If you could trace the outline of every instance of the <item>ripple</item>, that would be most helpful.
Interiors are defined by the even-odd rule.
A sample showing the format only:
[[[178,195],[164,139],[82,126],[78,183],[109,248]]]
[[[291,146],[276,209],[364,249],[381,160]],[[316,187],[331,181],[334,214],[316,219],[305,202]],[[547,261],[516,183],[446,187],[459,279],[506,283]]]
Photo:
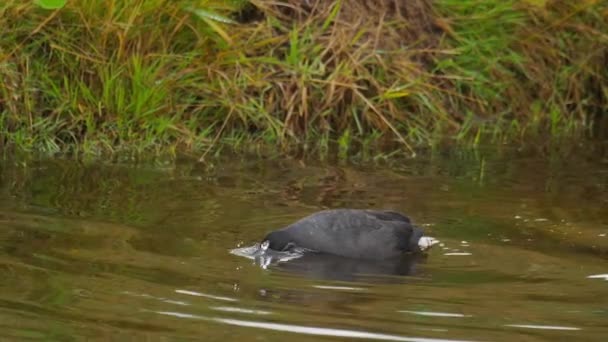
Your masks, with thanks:
[[[152,311],[158,314],[175,317],[180,318],[184,318],[201,319],[205,319],[205,317],[191,314],[178,312],[170,311]],[[145,311],[149,311],[147,310],[142,310]]]
[[[219,311],[228,312],[241,313],[250,314],[263,315],[267,315],[272,314],[272,312],[261,310],[257,310],[247,309],[236,307],[218,306],[216,307],[210,307],[211,309]]]
[[[335,290],[355,291],[365,291],[365,289],[364,288],[356,287],[338,286],[320,285],[313,285],[313,287],[318,289]]]
[[[304,326],[275,323],[260,322],[221,318],[213,318],[214,321],[231,325],[266,329],[278,331],[289,332],[311,335],[316,335],[365,339],[373,339],[391,341],[418,342],[466,342],[462,340],[440,339],[431,338],[411,337],[352,330],[328,328]]]
[[[415,311],[405,310],[401,310],[397,312],[406,313],[408,313],[422,316],[443,317],[472,317],[471,315],[467,315],[458,313],[435,312],[429,311]]]
[[[174,291],[177,293],[194,296],[207,298],[225,301],[235,302],[239,300],[237,299],[228,297],[218,296],[203,293],[194,291],[184,290],[178,289]]]
[[[594,274],[596,275],[591,275],[587,276],[587,278],[592,279],[600,279],[607,280],[608,282],[608,274]]]
[[[186,302],[182,301],[174,300],[161,297],[157,297],[144,293],[136,293],[128,291],[123,291],[122,293],[126,295],[137,297],[148,298],[157,300],[165,303],[178,305],[185,306],[189,306],[190,304]]]
[[[578,331],[583,329],[576,327],[559,326],[545,325],[538,325],[518,324],[510,324],[504,326],[519,328],[535,329],[548,330],[554,330],[573,331]]]
[[[203,320],[216,322],[235,326],[257,328],[262,329],[311,335],[352,338],[363,339],[372,339],[390,341],[415,342],[472,342],[468,340],[458,340],[430,338],[401,336],[397,335],[386,334],[355,330],[328,328],[287,324],[262,322],[260,321],[251,321],[217,317],[207,317],[203,316],[171,311],[152,311],[158,314],[182,318],[186,318]]]

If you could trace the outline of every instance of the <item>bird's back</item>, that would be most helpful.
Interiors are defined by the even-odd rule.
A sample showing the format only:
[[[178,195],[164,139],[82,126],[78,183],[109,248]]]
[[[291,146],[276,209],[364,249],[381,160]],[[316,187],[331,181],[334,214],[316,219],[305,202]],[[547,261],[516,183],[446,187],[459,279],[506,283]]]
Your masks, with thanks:
[[[302,219],[285,228],[296,245],[313,250],[355,258],[372,259],[384,259],[398,256],[405,252],[411,251],[412,237],[416,234],[414,238],[422,236],[422,231],[412,226],[409,219],[405,216],[396,212],[386,211],[347,209],[337,209],[318,212]]]

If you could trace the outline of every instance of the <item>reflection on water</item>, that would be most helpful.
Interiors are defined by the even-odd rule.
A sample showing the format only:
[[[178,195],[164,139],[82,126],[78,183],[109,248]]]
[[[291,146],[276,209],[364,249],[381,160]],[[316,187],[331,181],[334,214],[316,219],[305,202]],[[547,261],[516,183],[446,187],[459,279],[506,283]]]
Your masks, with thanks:
[[[236,248],[229,251],[232,254],[254,260],[253,264],[259,265],[263,269],[267,269],[270,265],[274,265],[276,269],[296,273],[302,276],[319,279],[350,281],[359,280],[363,277],[377,275],[398,276],[413,275],[416,270],[416,264],[424,261],[426,255],[420,254],[404,255],[400,258],[384,260],[360,260],[322,253],[317,253],[296,247],[288,251],[276,251],[268,248],[268,242],[258,243],[251,246]]]
[[[502,151],[483,153],[455,152],[386,165],[353,165],[307,161],[245,159],[220,161],[213,168],[184,160],[173,166],[80,163],[58,160],[34,161],[2,161],[0,172],[0,340],[102,340],[281,340],[358,339],[400,341],[500,341],[604,340],[607,333],[608,308],[603,300],[608,294],[608,158],[594,154],[552,155],[542,159],[521,151]],[[255,243],[265,234],[317,210],[336,207],[383,208],[402,211],[442,242],[427,254],[386,261],[357,261],[335,256],[305,253],[290,259],[248,259],[229,254],[230,250]]]
[[[546,330],[559,330],[572,331],[576,331],[581,330],[581,328],[573,327],[558,326],[538,325],[515,324],[514,324],[509,324],[505,326],[519,328],[537,329]]]
[[[385,260],[357,260],[338,256],[319,253],[308,253],[301,257],[278,265],[275,268],[282,271],[291,272],[301,276],[316,279],[347,281],[371,281],[373,276],[399,276],[416,275],[417,267],[417,263],[424,262],[425,256],[421,255],[405,255],[401,258]],[[407,280],[403,278],[395,278],[392,280]],[[385,278],[381,281],[386,282],[389,278]]]
[[[237,299],[228,297],[220,296],[213,295],[199,292],[178,289],[174,291],[177,293],[193,296],[202,297],[218,300],[231,302],[235,302],[238,301]]]
[[[175,312],[157,312],[158,314],[183,318],[206,320],[212,321],[229,325],[233,325],[243,327],[248,327],[309,335],[315,335],[364,339],[384,340],[389,341],[420,342],[467,342],[462,340],[427,338],[408,337],[362,331],[302,326],[264,322],[222,318],[207,317]]]
[[[586,278],[595,279],[600,279],[607,280],[608,282],[608,274],[594,274],[596,275],[591,275]]]
[[[400,312],[413,314],[422,316],[441,317],[471,317],[471,315],[466,315],[458,313],[451,313],[439,312],[421,311],[417,311],[401,310],[403,311],[398,311]]]

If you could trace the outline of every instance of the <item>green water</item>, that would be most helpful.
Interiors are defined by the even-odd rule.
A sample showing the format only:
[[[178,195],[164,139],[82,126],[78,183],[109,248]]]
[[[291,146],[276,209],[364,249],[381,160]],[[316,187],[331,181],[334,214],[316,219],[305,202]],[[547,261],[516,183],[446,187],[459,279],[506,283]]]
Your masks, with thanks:
[[[514,151],[475,154],[454,152],[388,164],[366,164],[225,157],[212,167],[184,159],[174,164],[81,163],[57,159],[37,161],[3,160],[0,166],[0,341],[241,341],[302,341],[363,339],[398,341],[603,341],[608,334],[608,281],[599,276],[608,273],[608,159],[600,153],[537,156]],[[401,264],[369,264],[312,258],[261,269],[247,259],[228,254],[229,249],[256,242],[269,230],[278,228],[317,210],[339,207],[388,208],[404,212],[444,245],[434,248],[426,258],[407,259]]]

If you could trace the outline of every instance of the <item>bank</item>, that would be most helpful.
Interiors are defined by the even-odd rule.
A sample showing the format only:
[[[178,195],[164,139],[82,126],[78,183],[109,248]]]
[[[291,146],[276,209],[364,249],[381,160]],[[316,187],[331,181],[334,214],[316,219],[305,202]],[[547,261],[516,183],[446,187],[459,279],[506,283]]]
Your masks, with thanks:
[[[297,149],[326,151],[333,145],[345,155],[362,150],[383,153],[396,150],[413,155],[417,150],[444,144],[474,145],[498,143],[520,143],[529,139],[585,138],[608,130],[608,1],[466,0],[367,1],[363,0],[209,1],[128,0],[32,1],[9,0],[0,5],[0,114],[0,143],[3,150],[15,149],[47,153],[64,152],[95,155],[128,151],[160,153],[182,151],[206,156],[223,148],[250,149],[258,146],[283,151]]]

